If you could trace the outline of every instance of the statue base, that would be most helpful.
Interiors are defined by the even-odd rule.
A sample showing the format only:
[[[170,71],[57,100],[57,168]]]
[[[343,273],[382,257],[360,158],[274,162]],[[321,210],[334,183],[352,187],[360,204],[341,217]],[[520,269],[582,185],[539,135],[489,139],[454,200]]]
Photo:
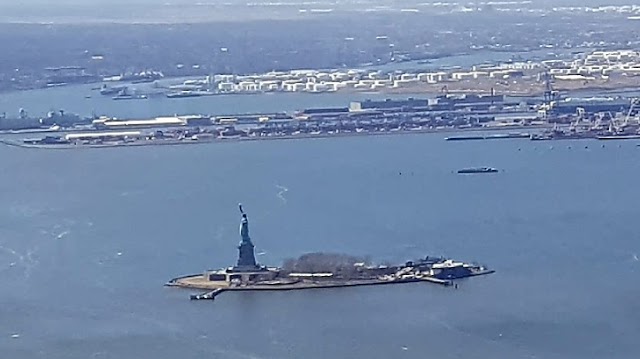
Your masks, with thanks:
[[[229,272],[233,272],[236,273],[240,272],[244,273],[249,272],[260,272],[265,271],[268,269],[255,265],[257,266],[235,266],[230,268]]]

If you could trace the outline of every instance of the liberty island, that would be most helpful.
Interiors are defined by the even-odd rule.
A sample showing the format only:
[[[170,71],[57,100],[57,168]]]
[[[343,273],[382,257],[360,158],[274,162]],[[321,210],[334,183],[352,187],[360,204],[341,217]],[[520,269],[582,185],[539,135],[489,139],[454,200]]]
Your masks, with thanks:
[[[454,285],[453,280],[469,277],[490,274],[494,271],[481,266],[439,257],[427,257],[400,265],[389,266],[383,265],[376,266],[360,261],[357,257],[328,253],[314,253],[306,254],[288,263],[282,267],[270,267],[258,264],[255,258],[255,247],[249,235],[249,224],[248,217],[240,203],[239,207],[241,216],[240,231],[241,240],[238,249],[238,258],[235,266],[171,279],[165,286],[207,290],[207,292],[191,296],[192,300],[208,299],[213,300],[217,295],[227,291],[276,291],[363,286],[420,282],[427,282],[447,286]]]

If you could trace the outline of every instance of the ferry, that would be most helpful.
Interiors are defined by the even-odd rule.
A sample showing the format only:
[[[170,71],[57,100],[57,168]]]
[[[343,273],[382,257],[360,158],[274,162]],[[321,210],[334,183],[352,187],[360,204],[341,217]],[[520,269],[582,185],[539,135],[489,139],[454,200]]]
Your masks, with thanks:
[[[459,174],[467,174],[486,173],[494,173],[498,172],[498,169],[491,167],[475,167],[473,168],[467,168],[461,169],[456,172]]]

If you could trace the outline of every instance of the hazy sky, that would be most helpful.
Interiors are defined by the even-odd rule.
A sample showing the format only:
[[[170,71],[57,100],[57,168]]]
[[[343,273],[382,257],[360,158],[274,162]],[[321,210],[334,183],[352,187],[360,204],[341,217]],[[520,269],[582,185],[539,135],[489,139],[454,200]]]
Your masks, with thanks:
[[[82,5],[86,6],[91,4],[98,5],[146,4],[149,5],[155,5],[167,3],[176,4],[217,3],[260,3],[277,2],[273,0],[54,0],[0,0],[0,5],[10,5],[14,6],[27,5],[44,5],[48,6],[65,5]],[[582,4],[600,5],[605,4],[635,4],[636,0],[531,0],[532,3],[547,4],[573,4],[577,5]],[[400,4],[439,2],[438,0],[327,0],[328,3],[346,3],[353,2],[357,3]],[[448,0],[451,2],[468,3],[477,2],[492,1],[490,0],[479,0],[475,1],[461,0]],[[284,0],[282,2],[290,3],[301,2],[308,2],[308,0]],[[446,0],[440,0],[440,2],[449,2]],[[502,0],[493,0],[494,1],[504,1]]]
[[[180,22],[223,21],[232,18],[238,20],[277,19],[292,18],[298,16],[298,8],[334,8],[338,11],[364,9],[382,5],[391,5],[396,9],[412,7],[420,8],[418,4],[441,2],[459,3],[464,4],[507,0],[326,0],[162,0],[0,0],[0,23],[11,22],[39,23],[43,22],[62,23],[85,22],[120,22],[125,23],[133,21],[166,23],[164,22]],[[557,6],[569,6],[612,4],[629,4],[638,0],[530,0],[534,4],[546,8]],[[242,7],[248,3],[279,3],[291,4],[301,3],[299,6]],[[188,6],[202,3],[213,5],[232,4],[241,6],[225,6],[222,12],[220,7],[206,7]],[[168,3],[175,6],[163,6]],[[531,4],[522,7],[530,8]]]

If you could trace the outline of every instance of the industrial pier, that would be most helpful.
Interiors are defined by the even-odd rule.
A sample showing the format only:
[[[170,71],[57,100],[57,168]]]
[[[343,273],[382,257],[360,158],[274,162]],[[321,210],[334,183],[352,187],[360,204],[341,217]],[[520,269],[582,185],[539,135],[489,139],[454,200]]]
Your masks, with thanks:
[[[465,263],[439,257],[428,257],[396,266],[373,266],[359,261],[354,257],[334,254],[318,253],[307,254],[287,264],[283,268],[262,266],[256,262],[253,243],[250,238],[248,217],[240,204],[241,220],[240,231],[241,241],[238,247],[239,255],[235,266],[217,270],[209,270],[204,273],[178,277],[167,282],[165,286],[202,290],[206,292],[189,296],[192,300],[213,299],[218,295],[227,291],[287,291],[309,289],[334,288],[423,282],[457,287],[456,279],[489,274],[495,272],[479,265]]]
[[[209,115],[193,115],[124,120],[105,117],[84,120],[70,114],[52,112],[44,119],[32,122],[22,109],[20,113],[20,121],[0,117],[0,129],[5,124],[11,128],[17,123],[26,126],[37,126],[12,131],[47,132],[46,137],[17,140],[3,140],[4,143],[27,148],[76,148],[205,143],[235,140],[253,140],[311,138],[409,133],[465,131],[488,131],[511,130],[506,134],[484,134],[446,137],[450,141],[511,139],[522,138],[537,140],[594,138],[603,139],[630,139],[640,135],[640,121],[638,117],[638,101],[631,99],[615,99],[580,101],[561,101],[551,94],[543,105],[527,102],[516,103],[500,95],[470,95],[443,95],[432,99],[370,100],[353,102],[347,107],[307,109],[293,113],[258,113],[215,116]],[[513,132],[516,128],[527,132]]]
[[[48,134],[42,138],[27,138],[20,141],[12,140],[10,144],[31,148],[75,148],[141,144],[148,145],[173,143],[193,143],[192,139],[210,139],[216,141],[346,136],[451,131],[500,127],[495,117],[507,115],[522,122],[518,124],[534,127],[545,123],[532,121],[531,114],[524,114],[517,108],[518,104],[506,101],[503,95],[447,95],[432,99],[417,99],[366,101],[352,102],[348,107],[330,108],[313,108],[291,113],[265,113],[222,115],[195,115],[160,117],[149,119],[133,119],[125,120],[106,117],[83,119],[66,115],[62,117],[53,113],[41,121],[33,121],[33,127],[27,131],[40,130]],[[0,129],[5,121],[8,125],[13,127],[13,122],[0,118]],[[24,112],[20,116],[27,118]],[[20,123],[32,123],[25,120]]]

